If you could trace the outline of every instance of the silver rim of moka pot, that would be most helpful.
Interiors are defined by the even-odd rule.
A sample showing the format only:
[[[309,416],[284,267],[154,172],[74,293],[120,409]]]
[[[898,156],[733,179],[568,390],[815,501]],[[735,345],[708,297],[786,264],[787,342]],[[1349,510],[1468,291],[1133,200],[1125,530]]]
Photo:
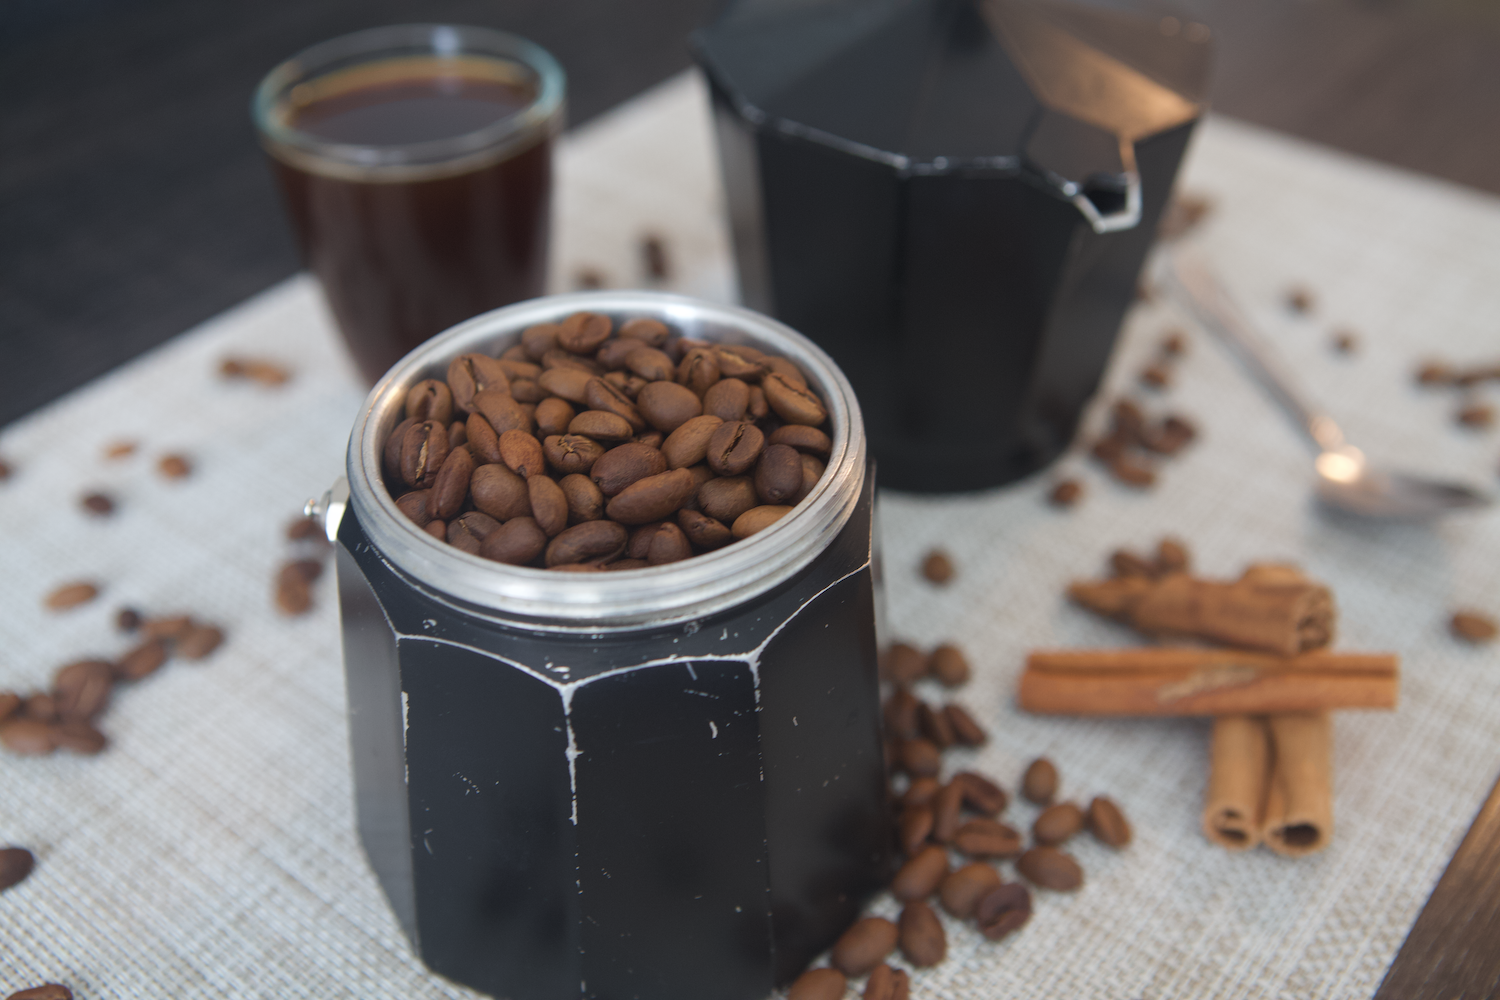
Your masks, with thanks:
[[[858,502],[865,474],[866,444],[859,407],[847,379],[827,354],[789,327],[756,312],[665,293],[634,291],[598,291],[545,297],[498,309],[452,327],[404,357],[372,390],[351,434],[347,463],[349,502],[378,553],[405,575],[442,598],[456,599],[472,610],[531,628],[581,632],[603,632],[698,620],[771,589],[808,565],[838,535]],[[794,511],[755,535],[712,552],[660,567],[578,575],[503,564],[473,555],[433,538],[399,511],[381,476],[383,442],[403,416],[408,389],[423,378],[444,379],[449,361],[468,351],[498,355],[532,325],[558,322],[571,313],[584,310],[608,314],[618,323],[637,317],[656,318],[684,336],[712,342],[747,344],[794,361],[824,401],[830,417],[832,446],[823,477]]]

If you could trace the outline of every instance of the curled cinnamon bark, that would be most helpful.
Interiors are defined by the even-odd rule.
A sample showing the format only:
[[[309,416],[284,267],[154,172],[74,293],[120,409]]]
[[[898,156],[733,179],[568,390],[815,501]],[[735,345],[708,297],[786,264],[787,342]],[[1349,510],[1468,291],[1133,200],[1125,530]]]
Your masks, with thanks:
[[[1331,783],[1331,721],[1327,712],[1272,715],[1268,720],[1272,746],[1273,762],[1261,832],[1265,843],[1276,853],[1290,857],[1299,857],[1319,851],[1326,847],[1333,830]]]
[[[1203,831],[1210,841],[1232,851],[1248,850],[1260,843],[1271,761],[1269,732],[1264,717],[1236,715],[1215,718],[1212,737],[1210,772],[1202,821]]]
[[[1203,579],[1176,572],[1156,578],[1134,575],[1099,581],[1077,581],[1067,590],[1072,600],[1100,614],[1116,618],[1149,635],[1181,635],[1288,656],[1326,646],[1332,641],[1337,613],[1328,587],[1307,580],[1293,567],[1273,565],[1252,565],[1239,580],[1228,582]]]

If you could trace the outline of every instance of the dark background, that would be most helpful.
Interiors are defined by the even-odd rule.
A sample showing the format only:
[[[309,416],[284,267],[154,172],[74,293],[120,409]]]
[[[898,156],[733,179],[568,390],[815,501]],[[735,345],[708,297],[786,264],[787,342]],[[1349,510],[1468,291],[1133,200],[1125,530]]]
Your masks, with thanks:
[[[499,27],[535,39],[559,58],[569,76],[571,122],[578,125],[688,65],[686,37],[718,10],[722,0],[265,0],[252,4],[205,3],[201,0],[0,0],[0,426],[293,273],[299,265],[249,121],[252,88],[269,68],[309,44],[362,27],[412,21],[446,21]],[[1105,0],[1112,6],[1175,12],[1211,25],[1217,44],[1214,101],[1217,111],[1500,194],[1500,4],[1482,0]]]

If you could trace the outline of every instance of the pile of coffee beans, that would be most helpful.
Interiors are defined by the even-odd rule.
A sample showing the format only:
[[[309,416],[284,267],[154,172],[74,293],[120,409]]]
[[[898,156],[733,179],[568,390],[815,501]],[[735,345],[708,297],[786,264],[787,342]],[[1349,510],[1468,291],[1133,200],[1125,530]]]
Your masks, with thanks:
[[[1149,420],[1139,406],[1131,400],[1122,398],[1116,402],[1111,412],[1111,422],[1109,432],[1092,447],[1091,454],[1107,468],[1113,478],[1124,484],[1140,488],[1148,487],[1155,483],[1155,473],[1150,456],[1172,457],[1178,453],[1198,435],[1192,422],[1180,416],[1170,414],[1159,421]]]
[[[408,390],[404,418],[383,443],[384,480],[401,511],[433,537],[496,562],[566,571],[628,570],[669,563],[723,547],[771,526],[808,495],[821,476],[831,449],[826,406],[794,363],[747,346],[709,343],[681,337],[656,319],[634,318],[618,326],[603,314],[580,311],[558,323],[532,326],[498,358],[471,352],[451,361],[444,380],[425,379]]]
[[[116,619],[121,631],[138,633],[143,640],[116,659],[88,658],[69,663],[56,672],[51,690],[24,695],[0,690],[0,747],[21,755],[47,755],[60,748],[91,755],[103,750],[108,740],[94,724],[107,706],[116,684],[138,681],[159,670],[172,656],[191,661],[205,659],[223,642],[224,634],[217,626],[197,621],[187,614],[144,619],[136,610],[122,609]]]

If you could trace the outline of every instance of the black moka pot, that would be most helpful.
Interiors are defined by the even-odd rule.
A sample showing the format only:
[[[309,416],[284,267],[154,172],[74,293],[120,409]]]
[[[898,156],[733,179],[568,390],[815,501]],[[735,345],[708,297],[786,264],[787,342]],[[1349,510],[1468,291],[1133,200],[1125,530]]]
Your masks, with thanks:
[[[1005,484],[1045,466],[1068,446],[1083,408],[1097,388],[1194,125],[1200,116],[1208,63],[1208,33],[1202,26],[1093,8],[1018,0],[741,0],[695,40],[696,56],[708,76],[743,301],[807,334],[833,356],[855,387],[884,486],[917,491],[967,490]]]

